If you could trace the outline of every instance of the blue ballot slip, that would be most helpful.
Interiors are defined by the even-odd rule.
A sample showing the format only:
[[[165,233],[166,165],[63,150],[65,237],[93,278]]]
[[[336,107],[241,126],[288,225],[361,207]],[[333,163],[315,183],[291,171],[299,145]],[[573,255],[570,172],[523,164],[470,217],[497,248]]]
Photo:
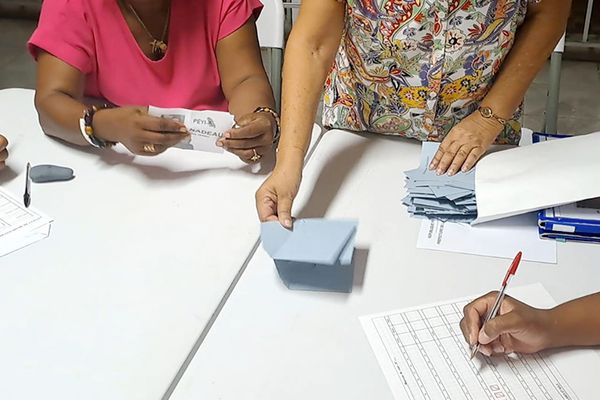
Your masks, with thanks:
[[[440,143],[426,142],[422,144],[421,159],[419,168],[405,172],[407,195],[402,201],[410,214],[418,218],[425,218],[456,222],[472,222],[477,216],[477,208],[475,196],[475,170],[465,173],[461,172],[453,176],[444,175],[438,176],[435,171],[430,171],[428,167],[438,148]]]
[[[357,227],[357,221],[346,220],[302,219],[294,222],[293,230],[284,229],[278,222],[266,222],[261,225],[261,237],[264,249],[274,260],[279,274],[285,285],[290,289],[324,291],[351,292],[354,272],[353,260],[354,248],[354,243]]]

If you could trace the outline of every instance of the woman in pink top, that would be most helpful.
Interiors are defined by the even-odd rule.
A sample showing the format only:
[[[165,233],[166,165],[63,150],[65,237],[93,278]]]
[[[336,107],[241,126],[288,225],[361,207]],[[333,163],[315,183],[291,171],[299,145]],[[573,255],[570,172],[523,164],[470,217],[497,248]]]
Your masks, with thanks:
[[[29,41],[30,51],[38,61],[35,103],[42,127],[47,134],[75,144],[101,147],[120,142],[134,154],[155,155],[189,137],[185,127],[177,121],[148,116],[146,106],[175,107],[228,111],[234,115],[238,127],[227,132],[217,143],[247,162],[254,161],[271,149],[277,126],[273,95],[262,64],[256,34],[255,21],[263,5],[257,0],[222,0],[200,1],[174,0],[44,0],[38,27]],[[102,99],[115,106],[111,108],[93,107],[84,100],[89,97]]]

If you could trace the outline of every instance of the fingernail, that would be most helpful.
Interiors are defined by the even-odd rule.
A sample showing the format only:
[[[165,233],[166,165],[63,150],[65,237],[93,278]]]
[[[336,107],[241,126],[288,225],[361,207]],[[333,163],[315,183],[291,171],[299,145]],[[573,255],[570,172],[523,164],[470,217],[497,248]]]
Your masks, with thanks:
[[[225,146],[224,145],[222,141],[217,141],[216,144],[216,146],[221,147]]]
[[[228,131],[226,132],[225,132],[223,136],[228,139],[232,136],[231,135],[229,131]]]
[[[437,175],[442,175],[443,173],[444,172],[440,169],[439,168],[436,172]]]
[[[289,219],[285,219],[284,222],[284,227],[288,228],[292,228],[292,221]]]
[[[486,335],[483,329],[482,329],[479,334],[478,340],[480,343],[484,343],[486,344],[490,342],[491,341],[487,334]]]
[[[448,176],[453,176],[455,173],[454,169],[449,169],[447,173]]]
[[[435,166],[432,162],[429,166],[429,170],[434,170],[435,168]]]
[[[183,126],[179,128],[179,131],[183,133],[187,133],[188,132],[186,127],[184,126]]]
[[[463,173],[467,172],[468,171],[467,167],[463,166],[461,170]]]
[[[471,346],[475,346],[477,344],[476,342],[476,338],[472,333],[469,337],[469,343]]]
[[[493,345],[493,349],[494,353],[498,353],[500,354],[504,353],[505,350],[501,343],[496,343]]]
[[[491,352],[487,347],[480,346],[480,350],[479,351],[483,354],[488,357],[490,357],[492,353]]]

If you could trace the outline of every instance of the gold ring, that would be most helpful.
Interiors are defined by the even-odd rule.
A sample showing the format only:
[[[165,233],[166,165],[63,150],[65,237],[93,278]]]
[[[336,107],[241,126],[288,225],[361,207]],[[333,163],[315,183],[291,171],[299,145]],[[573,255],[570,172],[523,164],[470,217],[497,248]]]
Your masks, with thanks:
[[[258,154],[256,151],[256,149],[252,149],[253,153],[254,153],[252,157],[249,159],[253,162],[256,162],[260,160],[262,157],[262,155]]]
[[[155,148],[154,144],[145,144],[143,147],[144,152],[149,153],[154,153],[156,152],[156,148]]]

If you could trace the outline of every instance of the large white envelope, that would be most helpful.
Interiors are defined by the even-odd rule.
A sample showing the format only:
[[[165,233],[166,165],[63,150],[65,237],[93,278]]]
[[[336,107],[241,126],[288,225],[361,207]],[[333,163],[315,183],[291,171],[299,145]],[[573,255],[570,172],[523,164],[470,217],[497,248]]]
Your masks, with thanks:
[[[489,154],[478,163],[476,174],[476,193],[478,216],[473,224],[485,222],[556,206],[593,198],[600,197],[600,132],[597,133],[544,142],[528,146],[520,147]]]

